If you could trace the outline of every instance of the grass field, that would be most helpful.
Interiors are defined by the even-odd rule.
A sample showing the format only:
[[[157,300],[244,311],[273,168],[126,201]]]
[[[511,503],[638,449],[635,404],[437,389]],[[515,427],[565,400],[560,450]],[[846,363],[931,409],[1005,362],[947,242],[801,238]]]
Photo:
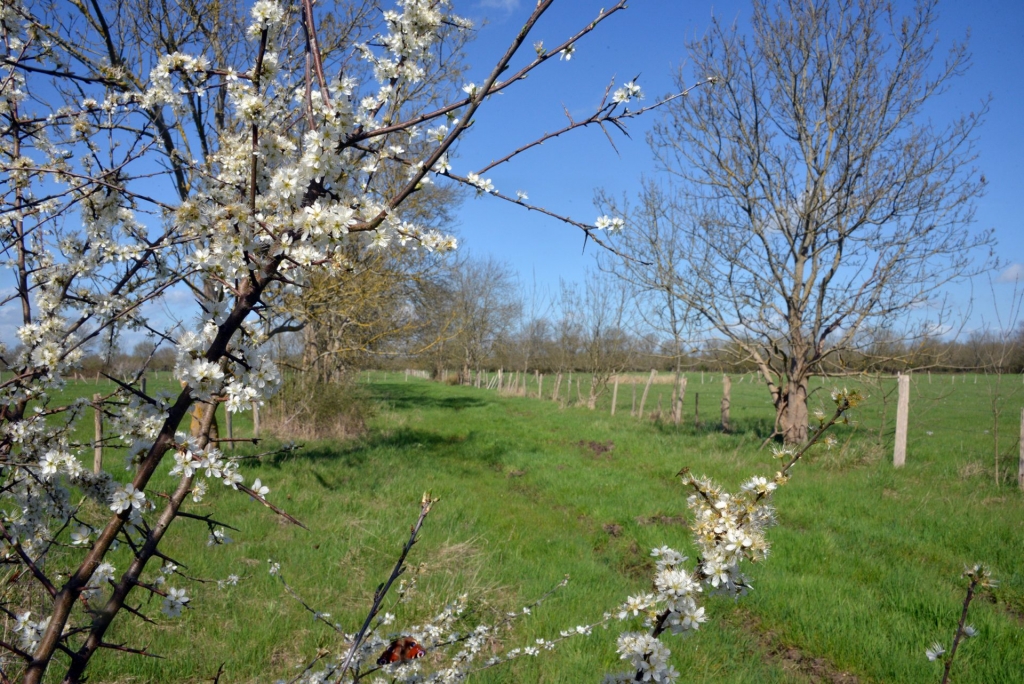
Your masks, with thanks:
[[[471,596],[470,621],[488,621],[541,595],[568,574],[572,581],[515,627],[505,642],[511,648],[597,618],[629,595],[648,590],[653,573],[649,549],[664,544],[689,550],[684,489],[674,474],[685,465],[734,489],[752,474],[773,472],[769,451],[757,449],[771,427],[771,406],[763,387],[733,378],[731,434],[719,431],[720,376],[690,374],[681,427],[630,417],[631,387],[620,384],[618,412],[611,418],[606,394],[595,411],[543,401],[374,373],[359,387],[377,407],[369,435],[351,443],[313,443],[291,456],[247,463],[242,470],[272,487],[270,498],[309,525],[309,532],[287,524],[245,497],[220,487],[189,512],[214,515],[238,529],[231,545],[207,548],[205,524],[180,519],[163,550],[200,578],[245,577],[237,587],[200,586],[191,590],[193,608],[176,621],[158,617],[155,627],[123,613],[110,640],[148,648],[162,660],[105,652],[91,666],[92,682],[210,682],[223,662],[222,682],[270,681],[291,675],[321,648],[338,649],[337,636],[291,599],[267,572],[267,559],[280,561],[284,577],[311,603],[353,631],[397,556],[425,490],[440,498],[411,557],[421,579],[413,602],[399,608],[398,625],[419,622],[460,592]],[[837,432],[838,448],[815,451],[776,496],[780,524],[768,533],[774,549],[765,563],[747,568],[756,590],[740,600],[708,599],[709,622],[689,640],[666,637],[683,682],[939,682],[942,666],[927,661],[923,651],[936,640],[949,644],[963,600],[965,563],[987,562],[1000,582],[994,593],[972,603],[970,620],[981,634],[963,645],[953,669],[953,682],[1024,682],[1024,495],[1013,485],[1023,392],[1020,378],[917,376],[913,380],[907,467],[891,468],[894,381],[863,387],[870,399]],[[604,672],[621,669],[615,653],[618,626],[565,642],[557,651],[474,675],[479,682],[598,682]],[[995,484],[993,403],[999,408],[1003,482]],[[668,404],[669,384],[654,385],[646,410]],[[814,380],[812,405],[828,409],[828,388]],[[702,425],[694,425],[694,395],[699,393]],[[84,382],[68,390],[90,395],[98,388]],[[236,434],[247,436],[251,426],[236,420]],[[155,485],[166,490],[172,481],[163,475]],[[123,550],[115,563],[120,570],[128,563]],[[158,616],[156,602],[144,610]]]

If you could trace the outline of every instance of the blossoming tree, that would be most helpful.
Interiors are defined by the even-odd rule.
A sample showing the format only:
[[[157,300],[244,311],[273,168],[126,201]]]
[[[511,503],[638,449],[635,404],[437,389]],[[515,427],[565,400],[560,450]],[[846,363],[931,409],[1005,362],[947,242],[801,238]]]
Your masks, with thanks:
[[[439,91],[449,47],[457,54],[470,24],[452,13],[448,0],[401,0],[381,14],[373,2],[353,2],[326,16],[309,0],[291,4],[260,0],[250,7],[246,41],[229,39],[245,12],[230,3],[127,3],[76,2],[65,5],[4,0],[0,10],[0,173],[4,175],[0,211],[6,274],[13,284],[0,302],[4,315],[19,318],[17,349],[0,349],[7,370],[0,384],[0,457],[3,461],[0,518],[3,559],[40,587],[47,607],[36,615],[13,604],[1,607],[15,622],[16,640],[1,645],[23,662],[24,681],[41,682],[59,652],[66,682],[81,681],[92,656],[101,648],[132,649],[106,642],[107,631],[134,592],[156,595],[168,616],[177,616],[190,600],[172,561],[159,548],[174,522],[217,481],[288,516],[267,500],[268,488],[258,480],[249,484],[211,436],[212,410],[188,436],[181,425],[195,402],[222,403],[229,412],[243,411],[272,392],[280,374],[265,348],[278,294],[299,291],[314,274],[344,269],[351,250],[454,250],[455,239],[404,216],[402,206],[431,182],[457,183],[551,215],[601,242],[600,231],[621,228],[621,218],[602,217],[593,225],[558,215],[496,190],[483,169],[456,174],[450,152],[489,95],[504,92],[551,59],[570,56],[576,42],[626,6],[621,0],[552,50],[540,46],[514,70],[513,59],[553,0],[541,0],[483,82]],[[88,400],[64,401],[60,391],[90,342],[126,329],[142,330],[176,349],[177,394],[146,393],[141,384],[144,365],[96,403],[115,433],[105,445],[123,452],[127,476],[82,465],[89,445],[75,431],[90,413]],[[632,81],[607,95],[596,113],[501,157],[504,164],[546,139],[583,126],[621,123],[651,107],[629,110],[641,91]],[[192,288],[200,313],[193,326],[158,326],[143,311],[174,287]],[[171,492],[153,492],[151,478],[165,463],[177,481]],[[128,567],[115,567],[108,553],[121,543],[132,550]],[[362,642],[355,638],[340,671],[351,671]]]

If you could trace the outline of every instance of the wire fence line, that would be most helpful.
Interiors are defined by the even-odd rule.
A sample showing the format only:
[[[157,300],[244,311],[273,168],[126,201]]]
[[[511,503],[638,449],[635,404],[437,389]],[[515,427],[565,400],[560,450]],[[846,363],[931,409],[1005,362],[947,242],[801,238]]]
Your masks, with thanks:
[[[580,408],[611,415],[614,400],[616,420],[638,420],[678,427],[681,431],[707,431],[726,430],[768,436],[774,428],[775,408],[766,386],[755,373],[727,374],[704,371],[669,372],[617,374],[595,383],[595,375],[577,372],[550,373],[497,370],[471,371],[466,383],[470,388],[547,403],[560,409]],[[991,468],[1001,460],[1005,478],[1018,480],[1018,453],[1024,453],[1021,447],[1021,416],[1024,405],[1024,374],[910,373],[909,378],[907,445],[908,463],[936,451],[952,452],[965,468]],[[810,379],[808,407],[812,417],[816,409],[831,413],[831,391],[835,388],[857,388],[867,399],[851,416],[852,424],[845,434],[866,438],[892,458],[896,430],[898,375],[852,375],[837,377],[818,376]],[[426,380],[430,374],[411,370],[406,372],[364,371],[360,378],[367,382]],[[438,379],[454,384],[458,374],[442,373]],[[729,385],[728,396],[722,389]]]

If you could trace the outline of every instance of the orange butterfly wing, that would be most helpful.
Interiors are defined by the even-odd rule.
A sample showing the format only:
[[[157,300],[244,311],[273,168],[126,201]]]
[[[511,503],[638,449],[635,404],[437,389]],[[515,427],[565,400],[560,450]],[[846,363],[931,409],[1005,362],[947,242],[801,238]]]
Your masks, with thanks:
[[[424,648],[411,637],[403,637],[393,641],[380,657],[376,660],[378,665],[384,665],[407,661],[419,658],[424,656],[426,652]]]

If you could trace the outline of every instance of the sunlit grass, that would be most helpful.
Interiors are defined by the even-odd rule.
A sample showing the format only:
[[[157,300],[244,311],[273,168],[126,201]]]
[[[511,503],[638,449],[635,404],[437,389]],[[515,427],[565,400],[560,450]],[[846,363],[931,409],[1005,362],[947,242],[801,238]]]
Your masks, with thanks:
[[[469,593],[472,609],[468,621],[491,620],[540,596],[569,573],[572,582],[519,624],[506,640],[513,647],[599,617],[627,596],[649,589],[652,573],[649,548],[666,544],[689,550],[685,500],[687,493],[674,475],[685,465],[734,489],[749,475],[773,473],[769,449],[757,450],[771,428],[771,407],[764,388],[733,378],[733,433],[721,435],[717,422],[721,376],[690,374],[682,426],[640,423],[629,415],[631,392],[620,387],[618,414],[611,418],[607,395],[594,411],[532,399],[498,397],[494,391],[451,387],[379,372],[364,387],[377,406],[372,431],[356,442],[309,444],[295,455],[242,466],[247,479],[258,476],[273,489],[269,497],[308,525],[309,532],[287,524],[244,496],[217,486],[204,503],[187,507],[239,528],[229,546],[207,548],[204,523],[177,521],[164,550],[197,578],[246,577],[238,586],[221,590],[211,583],[193,590],[192,610],[176,621],[159,616],[157,603],[142,608],[158,620],[155,627],[122,613],[110,640],[163,655],[160,660],[104,651],[92,665],[93,681],[210,681],[224,662],[223,682],[271,681],[288,677],[322,648],[338,650],[341,640],[290,598],[267,572],[268,558],[280,562],[285,577],[312,605],[354,630],[408,534],[424,490],[440,498],[410,559],[421,579],[414,602],[399,608],[398,625],[421,621],[460,592]],[[997,488],[992,477],[991,379],[914,378],[908,467],[896,472],[890,464],[895,401],[890,385],[863,388],[871,397],[849,425],[838,428],[839,447],[815,452],[776,497],[780,524],[768,533],[774,549],[766,562],[750,569],[756,591],[738,601],[710,599],[708,625],[689,641],[666,637],[686,682],[809,681],[815,667],[854,674],[862,681],[938,682],[940,670],[923,652],[935,640],[950,640],[965,586],[958,576],[966,563],[987,562],[1001,581],[993,600],[974,603],[970,619],[982,634],[964,645],[953,670],[957,682],[1014,682],[1024,669],[1024,497],[1008,481]],[[590,682],[619,667],[614,650],[617,627],[563,644],[557,652],[481,673],[474,682]],[[1014,415],[1004,416],[1003,451],[1009,455],[1018,426]],[[828,406],[828,384],[815,383],[812,405]],[[647,412],[661,394],[666,413],[671,385],[654,385]],[[700,392],[702,426],[693,425],[693,396]],[[236,421],[237,435],[248,436],[250,425]],[[128,559],[122,549],[115,564],[122,570]],[[156,487],[168,489],[172,482],[164,475]]]

